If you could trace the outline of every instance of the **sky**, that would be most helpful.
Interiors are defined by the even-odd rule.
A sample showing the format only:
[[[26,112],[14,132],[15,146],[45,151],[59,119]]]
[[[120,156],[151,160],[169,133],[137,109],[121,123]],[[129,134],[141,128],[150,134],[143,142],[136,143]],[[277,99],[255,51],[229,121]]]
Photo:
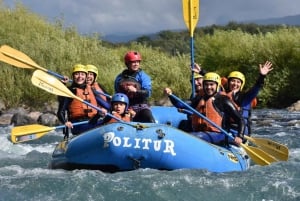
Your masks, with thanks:
[[[165,30],[178,30],[187,29],[183,20],[182,7],[182,0],[2,0],[5,5],[13,8],[16,1],[20,2],[24,5],[31,11],[46,18],[48,21],[52,22],[56,19],[63,19],[66,27],[75,27],[79,33],[86,34],[98,33],[103,36],[110,35],[143,34],[155,33]],[[230,21],[237,21],[274,18],[296,15],[300,14],[300,0],[200,0],[200,16],[198,22],[197,27],[201,27],[216,24],[226,24]]]

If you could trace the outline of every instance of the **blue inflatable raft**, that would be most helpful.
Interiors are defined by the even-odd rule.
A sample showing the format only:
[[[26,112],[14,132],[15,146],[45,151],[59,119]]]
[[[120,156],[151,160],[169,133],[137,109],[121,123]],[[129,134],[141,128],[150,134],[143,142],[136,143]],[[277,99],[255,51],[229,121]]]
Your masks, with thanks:
[[[78,169],[95,169],[107,172],[129,171],[141,168],[149,168],[163,170],[188,169],[201,169],[214,172],[243,171],[249,169],[249,158],[243,149],[232,146],[223,147],[214,145],[200,139],[190,134],[176,128],[181,120],[185,120],[185,115],[180,113],[176,115],[177,111],[176,108],[169,108],[159,109],[159,107],[152,110],[155,117],[161,117],[161,119],[157,118],[157,123],[141,123],[131,122],[133,123],[119,122],[105,125],[86,132],[68,141],[64,141],[58,144],[52,155],[52,159],[50,163],[50,168],[71,170]],[[163,119],[162,110],[167,110]],[[160,115],[156,114],[160,111]]]

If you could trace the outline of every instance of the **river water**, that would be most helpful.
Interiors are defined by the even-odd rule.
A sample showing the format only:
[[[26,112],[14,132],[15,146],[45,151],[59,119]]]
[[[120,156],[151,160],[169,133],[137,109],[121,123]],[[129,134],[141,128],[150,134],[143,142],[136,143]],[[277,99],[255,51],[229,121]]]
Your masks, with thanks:
[[[252,165],[249,170],[244,172],[212,173],[202,170],[186,170],[162,171],[147,169],[110,174],[99,171],[83,170],[68,171],[62,170],[52,170],[47,168],[54,147],[62,138],[62,132],[53,131],[41,138],[27,143],[13,144],[9,141],[11,127],[0,127],[0,201],[56,201],[60,200],[85,201],[183,201],[205,200],[212,201],[241,201],[279,201],[300,200],[300,112],[289,112],[285,110],[253,110],[253,137],[259,137],[268,138],[283,144],[289,147],[290,154],[288,162],[279,162],[266,166]]]

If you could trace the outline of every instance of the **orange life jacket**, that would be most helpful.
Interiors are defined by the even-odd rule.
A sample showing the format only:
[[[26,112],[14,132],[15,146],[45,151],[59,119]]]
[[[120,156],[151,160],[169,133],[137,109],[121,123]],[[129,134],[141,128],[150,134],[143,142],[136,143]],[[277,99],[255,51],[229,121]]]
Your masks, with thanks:
[[[255,108],[257,105],[257,101],[258,103],[257,98],[254,98],[251,103],[251,108]]]
[[[97,96],[101,98],[105,101],[107,101],[107,100],[106,96],[103,95],[105,93],[103,91],[97,82],[94,82],[91,86],[92,89],[96,91],[95,94]],[[102,94],[98,93],[96,92],[99,92],[104,93]]]
[[[220,127],[222,127],[222,122],[223,118],[221,114],[215,109],[213,103],[214,97],[211,97],[206,101],[203,99],[200,100],[196,108],[197,112],[198,111],[212,121],[217,125]],[[192,118],[192,126],[194,131],[207,131],[220,132],[220,130],[211,125],[211,124],[202,118],[198,117],[196,114],[193,114],[191,118]]]
[[[233,99],[233,91],[227,93],[224,95],[227,95],[234,104],[239,111],[241,109],[240,106],[237,105]],[[255,97],[251,102],[251,108],[255,108],[257,105],[257,98]]]
[[[131,121],[131,117],[129,113],[127,113],[124,115],[119,115],[118,113],[114,112],[113,111],[113,116],[114,116],[120,119],[125,122],[129,122]],[[112,123],[117,122],[119,121],[113,118],[112,118],[106,123]]]
[[[70,117],[71,119],[90,118],[97,114],[97,110],[92,108],[80,101],[76,99],[73,99],[69,106]],[[74,94],[87,102],[91,103],[91,104],[96,106],[97,104],[95,96],[90,86],[87,85],[85,89],[76,88],[76,93]]]

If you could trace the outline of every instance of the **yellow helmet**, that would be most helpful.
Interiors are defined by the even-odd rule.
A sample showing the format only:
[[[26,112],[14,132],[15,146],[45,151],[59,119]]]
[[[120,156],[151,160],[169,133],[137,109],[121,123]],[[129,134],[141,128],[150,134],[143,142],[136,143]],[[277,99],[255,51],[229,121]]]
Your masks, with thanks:
[[[198,73],[194,73],[194,79],[201,78],[205,77],[204,76]]]
[[[194,79],[203,78],[203,75],[202,75],[198,73],[194,73]],[[192,77],[191,75],[190,81],[192,82]]]
[[[221,80],[220,76],[216,73],[212,72],[209,72],[205,74],[203,80],[203,82],[208,81],[213,81],[217,83],[217,90],[221,85]]]
[[[92,72],[95,73],[95,81],[98,75],[98,68],[96,66],[89,64],[85,66],[87,67],[86,68],[88,72]]]
[[[76,64],[75,66],[74,64],[73,71],[72,73],[79,72],[83,72],[87,73],[87,71],[86,66],[85,66],[81,64]]]
[[[240,90],[242,90],[245,84],[245,78],[244,74],[238,71],[232,71],[228,76],[228,80],[231,78],[235,78],[240,79],[242,83],[241,86]]]

